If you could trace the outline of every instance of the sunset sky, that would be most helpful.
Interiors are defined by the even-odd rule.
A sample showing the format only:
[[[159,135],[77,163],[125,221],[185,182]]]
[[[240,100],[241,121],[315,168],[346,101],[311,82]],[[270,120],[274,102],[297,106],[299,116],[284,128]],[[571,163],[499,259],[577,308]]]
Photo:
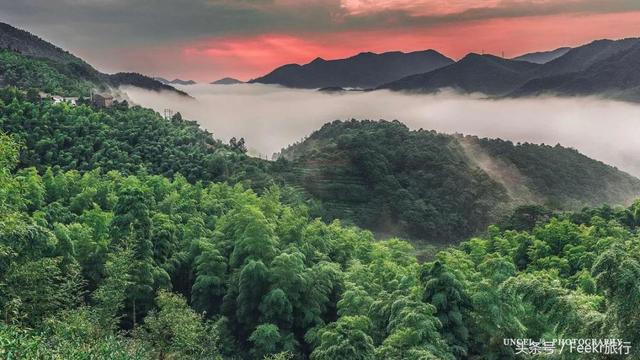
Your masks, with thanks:
[[[246,80],[263,74],[284,63],[306,63],[317,57],[330,59],[350,56],[363,51],[381,52],[398,50],[405,51],[434,49],[456,60],[470,52],[483,52],[511,57],[532,51],[549,50],[563,46],[576,46],[596,39],[640,36],[640,1],[636,0],[179,0],[0,0],[0,20],[29,31],[80,56],[101,70],[109,72],[135,71],[154,76],[211,81],[224,76],[231,76]]]

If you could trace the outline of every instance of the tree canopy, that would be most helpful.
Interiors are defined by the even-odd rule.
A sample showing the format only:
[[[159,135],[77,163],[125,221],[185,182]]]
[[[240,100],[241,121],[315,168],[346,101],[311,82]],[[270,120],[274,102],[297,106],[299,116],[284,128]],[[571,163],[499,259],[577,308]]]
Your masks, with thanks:
[[[42,176],[32,168],[16,168],[19,148],[12,137],[0,134],[0,310],[0,355],[8,358],[201,359],[405,359],[518,358],[513,348],[503,345],[502,338],[608,337],[637,342],[640,237],[636,235],[639,203],[627,208],[603,207],[551,216],[528,230],[504,230],[492,225],[484,235],[439,252],[434,260],[420,265],[410,244],[398,239],[376,241],[369,231],[311,218],[305,203],[283,203],[280,188],[272,187],[260,195],[241,185],[190,183],[182,175],[169,179],[155,174],[125,175],[117,171],[69,171],[47,168]]]

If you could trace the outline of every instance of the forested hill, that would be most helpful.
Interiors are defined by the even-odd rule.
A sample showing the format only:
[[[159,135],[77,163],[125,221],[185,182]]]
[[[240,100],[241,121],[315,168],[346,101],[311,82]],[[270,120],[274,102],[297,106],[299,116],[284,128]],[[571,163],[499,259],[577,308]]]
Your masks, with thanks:
[[[8,24],[0,22],[0,48],[5,49],[9,49],[31,57],[48,59],[58,63],[74,63],[89,66],[83,60],[60,48],[24,30],[18,29]]]
[[[0,50],[0,86],[14,86],[24,89],[35,89],[46,93],[64,96],[83,96],[88,97],[93,89],[106,90],[107,86],[97,73],[89,71],[84,67],[75,63],[61,64],[48,59],[28,57],[11,50]]]
[[[35,167],[42,171],[48,167],[58,167],[64,170],[74,170],[82,172],[100,169],[104,171],[117,170],[127,175],[142,172],[149,172],[171,177],[179,173],[192,183],[199,181],[212,182],[243,182],[256,188],[266,188],[272,183],[267,173],[268,163],[245,155],[244,140],[233,140],[231,145],[223,144],[206,131],[202,130],[196,122],[183,119],[179,113],[171,119],[165,119],[150,109],[129,106],[125,101],[107,109],[97,109],[85,104],[74,106],[66,104],[54,104],[50,101],[31,98],[18,89],[0,89],[0,130],[10,134],[24,146],[20,156],[19,167]]]
[[[135,73],[125,73],[107,74],[101,73],[83,60],[56,46],[28,32],[0,22],[0,85],[5,86],[9,85],[48,91],[56,90],[55,95],[84,96],[90,96],[86,88],[104,91],[111,87],[117,87],[123,85],[135,86],[155,91],[165,90],[188,96],[184,92],[146,76]],[[52,86],[53,83],[59,87]]]
[[[383,234],[399,235],[416,239],[447,242],[464,238],[482,229],[488,224],[497,220],[515,206],[530,203],[542,204],[557,209],[573,209],[588,205],[611,204],[627,204],[640,193],[640,180],[605,164],[591,159],[572,149],[556,146],[511,143],[507,141],[448,135],[423,130],[411,131],[400,122],[338,121],[323,126],[303,142],[282,150],[282,159],[277,162],[287,183],[294,184],[323,202],[327,217],[351,220],[356,224]]]

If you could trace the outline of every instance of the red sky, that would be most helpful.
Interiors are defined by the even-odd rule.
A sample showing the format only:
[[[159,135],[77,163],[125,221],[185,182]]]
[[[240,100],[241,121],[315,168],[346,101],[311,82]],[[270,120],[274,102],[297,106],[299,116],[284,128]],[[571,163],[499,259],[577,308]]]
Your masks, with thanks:
[[[400,50],[409,51],[434,49],[457,60],[470,52],[482,52],[513,57],[528,52],[550,50],[564,46],[577,46],[602,38],[615,39],[640,36],[640,11],[625,13],[535,16],[516,18],[500,18],[472,21],[425,28],[420,27],[361,30],[317,33],[294,33],[278,32],[244,36],[235,35],[211,38],[174,44],[172,48],[145,48],[124,55],[133,59],[146,58],[147,70],[160,72],[169,67],[159,59],[174,58],[171,71],[179,77],[206,81],[225,76],[231,76],[246,80],[266,73],[278,66],[288,63],[307,63],[318,57],[329,59],[347,57],[365,51],[379,52]]]
[[[640,0],[180,0],[155,0],[151,2],[131,2],[123,0],[107,0],[88,2],[63,0],[50,10],[51,0],[31,0],[27,3],[15,2],[0,9],[0,16],[14,20],[16,24],[75,53],[106,72],[135,71],[154,76],[211,81],[224,76],[232,76],[245,80],[262,75],[276,67],[288,63],[306,63],[317,57],[331,59],[351,56],[360,52],[409,51],[434,49],[456,60],[470,52],[482,52],[513,57],[527,52],[549,50],[564,46],[575,46],[604,38],[615,39],[640,36]]]

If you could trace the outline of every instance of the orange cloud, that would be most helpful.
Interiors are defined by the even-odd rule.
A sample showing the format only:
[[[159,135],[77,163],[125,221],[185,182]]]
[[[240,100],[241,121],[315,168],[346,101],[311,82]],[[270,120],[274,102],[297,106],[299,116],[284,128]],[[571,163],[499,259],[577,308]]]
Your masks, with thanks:
[[[403,11],[415,16],[444,15],[459,13],[476,8],[494,8],[505,2],[500,0],[341,0],[341,7],[347,11],[350,15],[358,15],[383,12],[388,11]]]
[[[640,11],[627,13],[604,14],[560,15],[481,20],[423,28],[418,25],[410,28],[362,30],[313,33],[294,33],[276,32],[257,35],[212,37],[207,39],[161,46],[130,49],[108,54],[121,62],[120,70],[138,71],[152,75],[209,81],[225,76],[232,76],[247,80],[264,74],[281,65],[289,63],[307,63],[317,57],[331,59],[347,57],[363,51],[383,52],[388,51],[408,51],[435,49],[450,57],[457,59],[470,52],[482,52],[513,57],[526,52],[548,50],[563,46],[577,46],[602,38],[620,38],[640,35]]]

